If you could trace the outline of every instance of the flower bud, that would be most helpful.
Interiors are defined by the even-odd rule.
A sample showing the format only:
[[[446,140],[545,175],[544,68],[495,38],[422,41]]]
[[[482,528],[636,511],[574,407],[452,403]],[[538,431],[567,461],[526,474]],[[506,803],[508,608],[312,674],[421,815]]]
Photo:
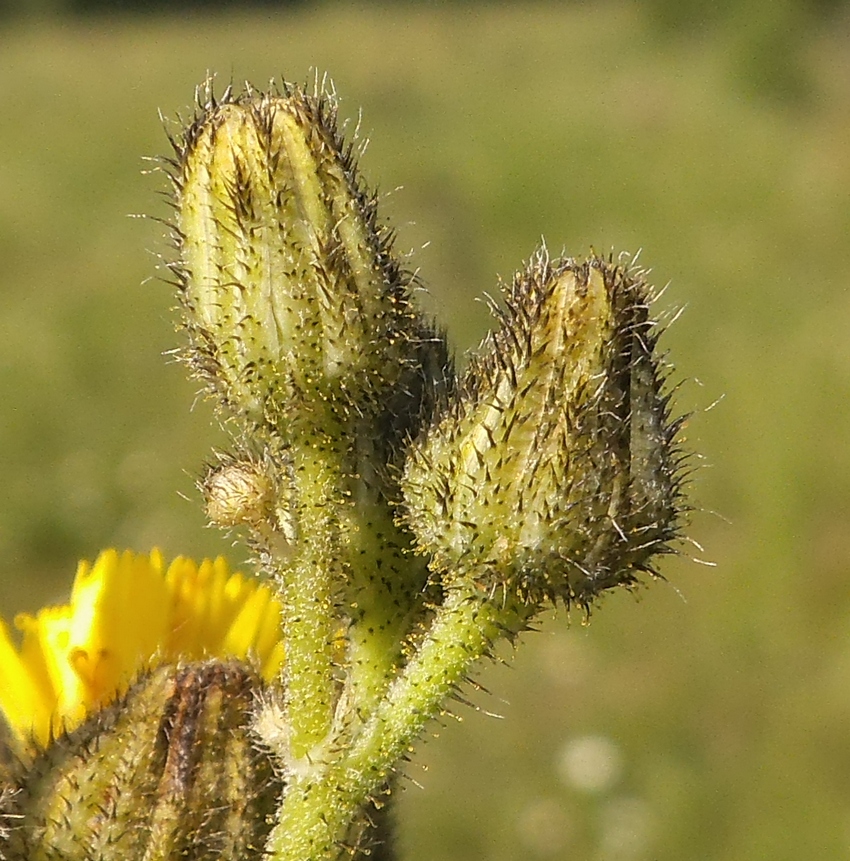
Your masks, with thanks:
[[[652,571],[652,556],[668,550],[668,543],[677,536],[681,511],[679,459],[676,442],[677,422],[671,421],[655,348],[657,335],[648,314],[649,290],[639,273],[596,258],[582,263],[569,259],[551,263],[542,251],[507,289],[505,310],[496,312],[501,325],[473,359],[461,383],[461,394],[409,450],[403,482],[407,519],[422,552],[431,556],[431,566],[449,585],[453,578],[471,576],[488,585],[508,586],[532,602],[557,599],[586,606],[600,591],[620,584],[631,585],[640,571]]]
[[[211,523],[224,528],[245,524],[254,525],[268,519],[272,511],[276,497],[273,481],[260,464],[250,460],[228,459],[219,465],[210,469],[200,484],[205,499],[207,515]]]
[[[411,278],[391,255],[391,232],[377,222],[375,198],[364,191],[350,147],[345,146],[336,128],[336,105],[329,96],[310,96],[287,84],[280,95],[250,93],[208,103],[177,144],[177,238],[181,259],[172,267],[178,276],[192,347],[188,357],[193,368],[237,415],[288,431],[297,420],[313,421],[310,414],[320,403],[339,413],[361,414],[394,390],[419,360],[421,326],[408,301]]]
[[[164,665],[138,681],[121,700],[96,713],[74,731],[56,739],[36,757],[17,787],[0,805],[0,822],[6,821],[9,831],[1,858],[61,858],[65,861],[149,861],[182,858],[239,861],[262,858],[269,819],[282,786],[275,776],[269,756],[260,749],[249,728],[260,681],[244,663],[213,661],[177,667]]]

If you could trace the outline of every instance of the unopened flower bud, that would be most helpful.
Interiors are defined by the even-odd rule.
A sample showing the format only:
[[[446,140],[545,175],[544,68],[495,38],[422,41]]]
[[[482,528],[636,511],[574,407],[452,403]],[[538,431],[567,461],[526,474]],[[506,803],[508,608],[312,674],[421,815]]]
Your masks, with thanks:
[[[410,277],[391,255],[391,232],[377,222],[375,199],[363,189],[350,148],[345,146],[336,128],[336,106],[331,96],[310,96],[288,84],[279,95],[252,93],[208,103],[177,144],[177,238],[181,259],[175,264],[192,344],[189,362],[234,413],[257,423],[269,422],[285,431],[300,419],[309,422],[315,404],[326,404],[337,412],[362,414],[393,390],[417,362],[421,327],[409,304]]]
[[[225,528],[244,524],[254,525],[268,519],[272,511],[276,496],[273,481],[260,464],[252,461],[229,460],[209,470],[200,485],[205,499],[207,515],[212,524]]]
[[[410,449],[403,482],[408,521],[422,552],[431,556],[432,568],[450,585],[452,578],[472,576],[485,584],[507,586],[532,602],[558,599],[587,606],[602,589],[633,583],[639,571],[652,571],[652,558],[677,537],[681,512],[679,457],[676,442],[677,422],[671,421],[655,348],[657,334],[649,317],[650,292],[639,273],[596,258],[583,263],[570,259],[551,263],[542,251],[507,290],[505,311],[497,312],[501,326],[485,343],[461,382],[461,395]]]
[[[7,859],[61,858],[65,861],[144,861],[190,858],[200,861],[248,861],[262,858],[270,817],[282,787],[275,775],[269,756],[260,749],[249,728],[260,681],[244,663],[212,662],[161,667],[138,681],[123,698],[95,714],[73,732],[53,740],[25,772],[16,789],[0,802],[0,825],[5,821],[8,832],[2,848]]]

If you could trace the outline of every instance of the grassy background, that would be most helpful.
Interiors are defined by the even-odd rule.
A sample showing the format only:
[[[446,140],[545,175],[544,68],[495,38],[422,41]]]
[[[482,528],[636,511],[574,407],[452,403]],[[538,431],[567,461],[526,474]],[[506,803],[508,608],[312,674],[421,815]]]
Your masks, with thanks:
[[[76,560],[111,545],[197,555],[238,551],[203,526],[192,482],[217,435],[182,370],[161,358],[177,342],[169,288],[153,279],[156,251],[165,249],[156,222],[126,218],[128,213],[166,214],[157,178],[140,176],[141,156],[167,149],[156,112],[186,110],[205,71],[260,83],[280,74],[302,81],[313,67],[332,73],[349,117],[363,107],[363,132],[374,140],[363,162],[370,183],[391,191],[384,211],[400,225],[400,248],[413,248],[437,312],[462,351],[476,343],[489,323],[478,297],[512,272],[544,236],[553,251],[642,250],[659,286],[671,281],[663,305],[687,308],[666,339],[684,381],[679,403],[693,414],[687,434],[705,461],[693,484],[699,512],[690,530],[716,568],[673,559],[663,566],[669,582],[607,600],[588,627],[556,617],[523,644],[510,668],[490,666],[481,679],[494,694],[475,698],[501,721],[462,708],[418,754],[399,808],[404,859],[724,860],[850,858],[850,304],[847,258],[850,217],[850,62],[840,37],[773,19],[676,35],[624,2],[583,5],[445,6],[325,4],[288,11],[10,25],[0,32],[0,439],[0,611],[5,617],[64,596]]]

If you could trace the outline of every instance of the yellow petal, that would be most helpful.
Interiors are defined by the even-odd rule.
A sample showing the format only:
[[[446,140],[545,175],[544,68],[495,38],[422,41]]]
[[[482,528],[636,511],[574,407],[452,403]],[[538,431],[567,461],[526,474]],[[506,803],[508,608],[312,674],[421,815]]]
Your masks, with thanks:
[[[127,552],[120,556],[114,551],[105,551],[90,570],[84,563],[79,566],[72,593],[72,622],[69,634],[69,657],[84,689],[85,706],[89,707],[112,698],[117,690],[126,688],[141,667],[151,662],[158,653],[168,630],[170,604],[168,590],[163,578],[161,556],[155,551],[149,558]]]
[[[23,648],[20,652],[10,639],[7,626],[0,619],[0,710],[11,728],[15,729],[20,736],[26,739],[32,737],[42,744],[46,743],[53,700],[53,687],[47,674],[43,659],[39,661],[37,655],[26,655]],[[34,652],[30,645],[29,653]]]

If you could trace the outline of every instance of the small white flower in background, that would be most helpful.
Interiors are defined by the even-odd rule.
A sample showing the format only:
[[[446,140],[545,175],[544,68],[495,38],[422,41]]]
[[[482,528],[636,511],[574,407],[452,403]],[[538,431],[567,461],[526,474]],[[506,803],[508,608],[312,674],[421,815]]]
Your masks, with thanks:
[[[567,741],[558,753],[556,761],[556,771],[565,785],[582,791],[596,793],[604,792],[614,787],[622,774],[623,766],[623,758],[619,747],[609,737],[598,735],[587,735],[573,738]]]

